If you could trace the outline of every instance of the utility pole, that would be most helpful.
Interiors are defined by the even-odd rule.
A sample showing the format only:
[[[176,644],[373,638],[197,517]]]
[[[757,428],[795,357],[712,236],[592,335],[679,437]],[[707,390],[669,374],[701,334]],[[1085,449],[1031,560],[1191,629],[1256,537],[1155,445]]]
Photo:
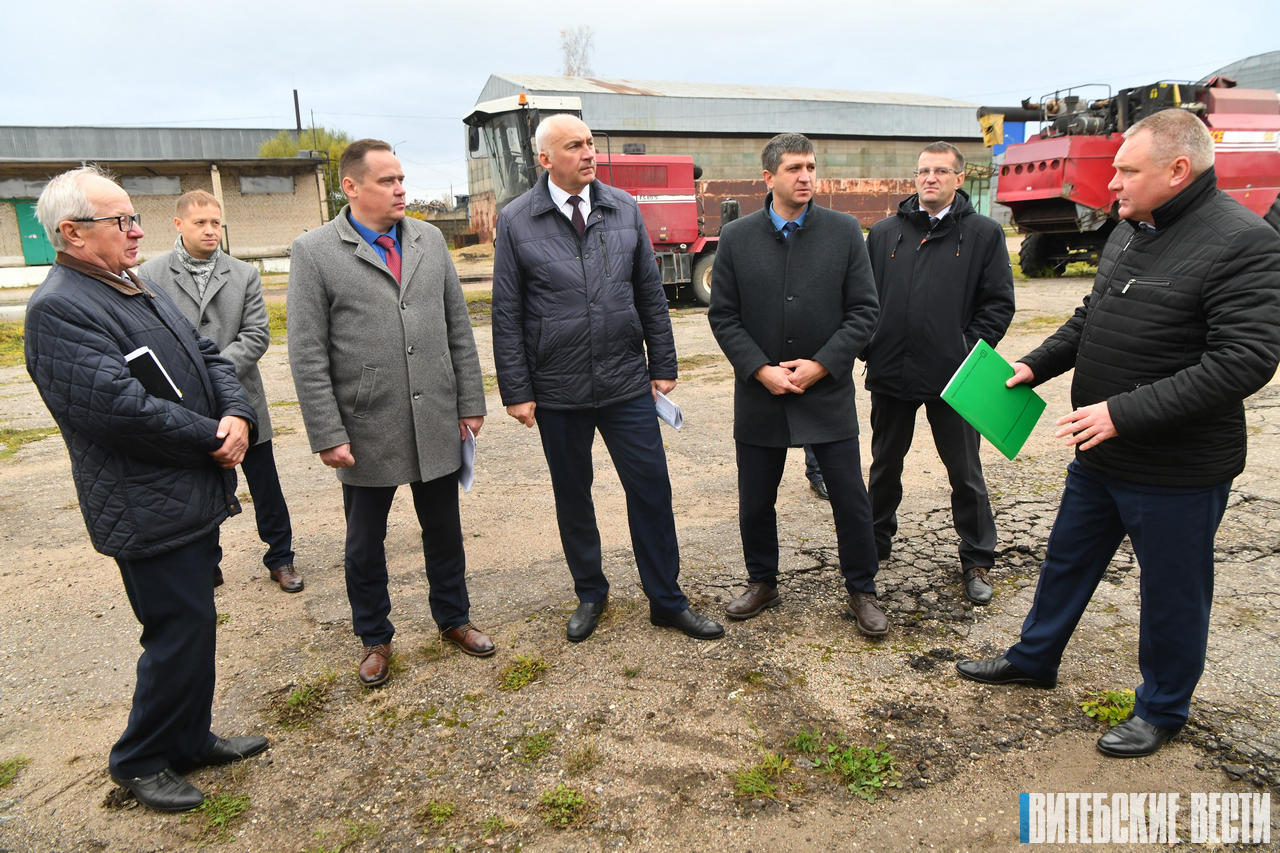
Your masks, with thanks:
[[[298,90],[294,88],[293,93],[293,98],[295,110],[296,133],[300,136],[302,131],[302,127],[300,113]]]

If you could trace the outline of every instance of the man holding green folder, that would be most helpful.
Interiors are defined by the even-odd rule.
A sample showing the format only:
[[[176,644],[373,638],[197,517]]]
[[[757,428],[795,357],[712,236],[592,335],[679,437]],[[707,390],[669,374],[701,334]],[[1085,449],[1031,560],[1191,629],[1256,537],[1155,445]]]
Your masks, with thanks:
[[[978,432],[938,396],[976,343],[983,341],[993,347],[1002,339],[1014,314],[1014,288],[1004,232],[997,222],[976,212],[963,191],[964,157],[955,146],[942,141],[927,145],[919,155],[915,179],[918,192],[901,202],[897,213],[872,227],[867,242],[882,314],[864,358],[867,363],[866,387],[871,394],[872,458],[869,481],[877,556],[887,560],[897,528],[897,510],[903,496],[902,475],[904,460],[911,445],[918,409],[924,405],[936,448],[950,479],[953,523],[959,540],[960,571],[964,595],[977,606],[989,603],[993,593],[987,574],[995,561],[996,529],[981,466]]]
[[[1074,368],[1071,413],[1058,420],[1058,435],[1076,448],[1033,601],[1018,642],[999,658],[957,663],[960,675],[984,683],[1054,688],[1065,647],[1115,552],[1127,534],[1140,567],[1141,605],[1137,662],[1142,676],[1132,716],[1099,738],[1097,749],[1113,758],[1154,754],[1188,719],[1191,696],[1203,670],[1214,581],[1214,540],[1233,480],[1245,467],[1246,437],[1243,401],[1273,378],[1280,358],[1280,237],[1265,222],[1216,188],[1213,139],[1204,124],[1191,112],[1174,109],[1158,112],[1130,127],[1115,158],[1111,190],[1116,193],[1121,220],[1105,246],[1092,292],[1059,331],[1017,364],[1009,385],[1041,382]]]

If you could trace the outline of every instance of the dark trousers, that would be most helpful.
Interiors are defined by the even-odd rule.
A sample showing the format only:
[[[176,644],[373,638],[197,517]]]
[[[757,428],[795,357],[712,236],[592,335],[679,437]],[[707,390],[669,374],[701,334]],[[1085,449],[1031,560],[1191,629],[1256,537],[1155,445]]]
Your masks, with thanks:
[[[947,404],[939,398],[923,402],[936,448],[947,472],[951,488],[951,504],[954,528],[960,540],[959,553],[962,570],[993,566],[996,541],[996,528],[981,467],[978,433]],[[912,442],[917,410],[923,401],[900,400],[887,395],[871,393],[872,461],[868,478],[877,552],[887,556],[898,527],[896,513],[903,497],[902,476],[904,460]]]
[[[211,711],[215,680],[216,615],[212,582],[217,556],[217,533],[211,533],[192,543],[157,556],[141,559],[117,559],[129,602],[142,628],[135,691],[126,729],[111,751],[109,761],[110,772],[119,779],[153,774],[167,767],[192,767],[212,746]]]
[[[551,477],[561,542],[580,602],[604,601],[610,587],[602,569],[601,543],[591,493],[593,478],[592,444],[599,429],[625,492],[631,541],[641,584],[653,610],[679,613],[690,606],[678,583],[679,555],[665,452],[651,395],[647,393],[634,399],[598,408],[559,410],[539,408],[536,414],[539,432]]]
[[[1023,625],[1020,641],[1006,653],[1007,660],[1025,672],[1047,679],[1056,677],[1064,649],[1122,539],[1128,534],[1140,567],[1139,668],[1144,682],[1136,690],[1135,715],[1156,726],[1179,727],[1187,720],[1191,696],[1204,668],[1214,577],[1213,549],[1215,536],[1225,508],[1231,483],[1205,488],[1166,488],[1125,483],[1070,463],[1059,511],[1051,532],[1033,603]]]
[[[385,547],[388,516],[397,487],[364,487],[343,484],[343,496],[347,527],[345,559],[345,578],[355,634],[368,646],[391,642],[395,628],[388,617],[391,609]],[[465,577],[465,559],[459,513],[457,472],[431,481],[410,483],[414,507],[421,529],[426,574],[429,584],[429,603],[433,619],[441,630],[449,630],[469,622],[469,600]]]
[[[262,561],[270,571],[293,563],[295,554],[292,548],[292,531],[288,508],[281,488],[270,441],[250,446],[240,464],[253,501],[257,528],[260,538],[268,547]]]
[[[878,568],[872,534],[871,513],[867,490],[862,477],[858,439],[811,445],[827,485],[835,524],[839,559],[847,590],[875,595],[874,578]],[[758,446],[737,442],[737,453],[740,533],[749,580],[777,587],[779,557],[776,506],[778,488],[784,470],[787,448]]]
[[[816,457],[810,445],[804,445],[803,449],[805,461],[805,476],[812,484],[822,480],[822,473]]]

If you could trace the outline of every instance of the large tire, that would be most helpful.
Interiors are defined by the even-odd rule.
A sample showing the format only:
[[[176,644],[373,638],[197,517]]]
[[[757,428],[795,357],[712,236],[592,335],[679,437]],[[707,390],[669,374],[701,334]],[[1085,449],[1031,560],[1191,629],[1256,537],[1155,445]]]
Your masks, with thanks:
[[[1065,264],[1055,265],[1050,259],[1051,254],[1057,250],[1059,241],[1052,235],[1042,234],[1029,234],[1024,237],[1019,250],[1019,259],[1022,272],[1027,278],[1041,278],[1061,275],[1065,270]]]
[[[711,279],[715,256],[715,252],[708,252],[697,259],[694,265],[691,284],[694,296],[701,305],[709,305],[711,296]]]

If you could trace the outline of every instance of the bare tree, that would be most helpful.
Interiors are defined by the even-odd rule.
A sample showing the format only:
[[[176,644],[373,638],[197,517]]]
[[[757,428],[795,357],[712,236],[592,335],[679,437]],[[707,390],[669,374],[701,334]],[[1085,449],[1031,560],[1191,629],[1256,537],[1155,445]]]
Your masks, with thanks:
[[[592,49],[593,34],[590,27],[585,25],[572,28],[560,30],[561,45],[563,60],[563,76],[579,77],[590,76],[594,74],[590,66],[590,56]]]

